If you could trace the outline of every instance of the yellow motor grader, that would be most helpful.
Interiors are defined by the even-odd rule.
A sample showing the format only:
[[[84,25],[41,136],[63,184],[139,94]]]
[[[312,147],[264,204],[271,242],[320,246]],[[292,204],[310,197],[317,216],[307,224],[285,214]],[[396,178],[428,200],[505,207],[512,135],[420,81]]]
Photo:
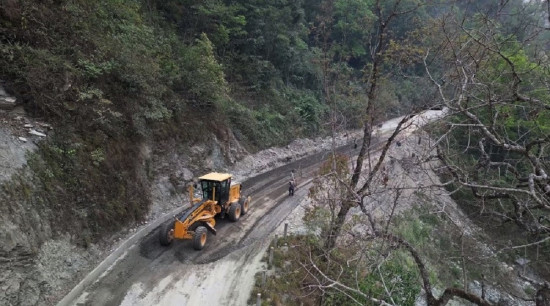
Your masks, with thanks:
[[[248,212],[250,201],[250,197],[245,198],[241,194],[241,184],[235,184],[231,185],[231,175],[224,173],[210,173],[199,178],[199,182],[202,193],[202,199],[194,197],[194,189],[192,185],[189,188],[191,207],[187,210],[176,216],[174,221],[163,225],[159,233],[159,238],[161,245],[170,245],[174,239],[192,239],[193,248],[200,251],[205,245],[207,238],[207,233],[216,234],[215,226],[216,222],[215,217],[219,215],[223,219],[226,215],[232,221],[237,221],[240,217]]]

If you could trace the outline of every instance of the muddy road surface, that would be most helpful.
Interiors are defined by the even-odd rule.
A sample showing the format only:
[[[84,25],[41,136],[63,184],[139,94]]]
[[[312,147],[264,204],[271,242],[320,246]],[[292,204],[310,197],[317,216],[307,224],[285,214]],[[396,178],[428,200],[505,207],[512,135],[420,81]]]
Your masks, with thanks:
[[[309,184],[322,161],[326,160],[331,152],[323,152],[295,161],[290,161],[286,165],[258,175],[243,182],[243,194],[252,198],[249,212],[234,223],[226,219],[218,220],[216,225],[217,235],[209,234],[207,243],[202,251],[193,250],[190,240],[175,241],[168,247],[161,246],[158,239],[158,227],[131,247],[94,283],[86,288],[79,298],[68,304],[75,305],[247,305],[255,302],[248,303],[248,299],[254,283],[254,275],[262,269],[261,259],[267,248],[274,232],[307,194]],[[379,126],[371,145],[371,152],[381,147],[400,119],[396,118]],[[446,112],[438,111],[427,111],[412,120],[412,124],[403,133],[405,137],[421,126],[443,116]],[[295,170],[298,187],[294,196],[288,196],[287,186],[291,176],[291,170]],[[352,157],[358,153],[358,148],[351,144],[337,149],[339,153]]]
[[[177,240],[167,247],[160,246],[158,235],[159,228],[154,230],[138,243],[127,250],[125,255],[116,261],[97,281],[83,291],[85,292],[71,305],[246,305],[249,293],[254,283],[254,276],[261,265],[261,258],[270,241],[270,236],[281,222],[290,214],[301,198],[307,195],[307,186],[322,162],[327,159],[329,152],[324,152],[309,156],[256,176],[243,182],[243,194],[252,196],[252,200],[249,212],[235,223],[225,219],[218,219],[216,225],[217,235],[209,234],[206,245],[202,251],[192,249],[191,240]],[[288,196],[287,184],[290,179],[291,170],[295,170],[298,187],[293,197]],[[338,148],[339,153],[352,155],[359,150],[350,145]]]

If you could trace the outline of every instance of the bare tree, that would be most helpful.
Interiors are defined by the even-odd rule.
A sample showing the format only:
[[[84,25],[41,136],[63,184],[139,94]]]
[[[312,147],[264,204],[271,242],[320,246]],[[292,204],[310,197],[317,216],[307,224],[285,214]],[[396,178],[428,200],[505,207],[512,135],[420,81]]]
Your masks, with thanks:
[[[547,150],[550,144],[550,131],[548,89],[548,75],[544,71],[549,67],[545,54],[537,54],[538,50],[528,50],[527,42],[520,42],[502,35],[494,19],[478,17],[475,28],[463,19],[459,20],[449,14],[439,20],[439,37],[443,51],[433,56],[427,51],[425,61],[427,74],[437,89],[442,103],[455,115],[450,117],[442,133],[445,137],[438,147],[438,156],[458,186],[467,188],[479,200],[480,212],[505,222],[513,222],[526,231],[543,239],[550,234],[550,227],[547,221],[550,211],[550,167]],[[427,64],[433,60],[451,68],[436,77]],[[466,162],[459,155],[469,152],[470,161]],[[537,29],[533,29],[530,40],[537,35]]]
[[[468,188],[479,201],[480,212],[495,217],[504,222],[513,222],[539,239],[527,245],[538,245],[547,241],[550,234],[549,209],[550,186],[548,148],[550,140],[550,108],[546,72],[548,60],[545,53],[527,48],[530,41],[534,41],[542,28],[540,24],[529,32],[528,27],[522,28],[524,41],[519,41],[499,29],[497,18],[482,14],[461,19],[449,14],[441,17],[436,24],[439,31],[434,31],[432,38],[435,42],[424,58],[426,74],[437,90],[441,102],[451,114],[448,123],[440,125],[437,146],[437,156],[452,178],[451,184],[458,188]],[[378,89],[385,59],[383,55],[388,45],[388,26],[394,19],[415,9],[401,10],[401,1],[393,1],[385,11],[381,1],[376,1],[377,30],[372,42],[372,62],[367,78],[367,115],[363,131],[363,141],[349,180],[336,179],[345,191],[340,197],[331,199],[332,217],[325,243],[327,251],[323,256],[330,261],[330,250],[335,248],[351,208],[359,206],[368,218],[371,227],[364,239],[380,241],[392,250],[399,249],[405,250],[412,257],[419,272],[428,305],[446,305],[452,298],[461,298],[478,305],[491,305],[482,295],[478,296],[467,291],[464,276],[465,289],[446,288],[441,296],[436,297],[422,256],[410,243],[388,230],[393,210],[384,227],[364,204],[373,194],[373,186],[385,183],[381,171],[389,149],[401,131],[409,125],[413,115],[405,116],[381,148],[379,155],[372,159],[371,144]],[[312,285],[323,290],[333,289],[343,293],[353,300],[356,295],[380,305],[395,304],[384,282],[387,300],[376,298],[354,286],[347,284],[330,274],[312,259],[303,266],[318,281]],[[542,284],[536,295],[537,303],[546,304],[547,284]],[[500,1],[495,15],[504,13],[508,1]],[[466,153],[473,157],[466,162],[460,155]]]
[[[349,210],[360,203],[362,198],[367,197],[373,179],[380,169],[381,165],[385,159],[387,150],[404,127],[414,114],[411,114],[403,118],[387,141],[382,152],[374,166],[370,164],[370,153],[373,129],[375,121],[375,113],[377,100],[378,88],[382,73],[382,66],[384,62],[384,53],[389,43],[389,37],[388,28],[391,22],[401,15],[407,14],[416,10],[419,6],[407,8],[403,8],[401,0],[396,0],[392,3],[387,3],[377,0],[375,3],[375,13],[377,17],[376,31],[370,43],[372,60],[371,65],[366,77],[367,87],[367,95],[366,116],[363,127],[363,135],[361,145],[350,181],[347,188],[348,192],[346,196],[342,201],[335,219],[326,238],[325,245],[328,249],[333,249],[339,236]],[[369,161],[369,172],[367,180],[360,185],[360,179],[364,169],[364,161]],[[387,11],[383,6],[390,6]]]
[[[424,60],[427,75],[437,90],[440,102],[449,110],[449,116],[444,124],[437,126],[438,138],[437,155],[456,190],[470,193],[475,199],[468,202],[485,222],[506,225],[510,228],[515,224],[517,241],[527,241],[513,246],[508,240],[502,242],[505,246],[498,252],[521,250],[526,252],[529,247],[537,249],[550,239],[550,162],[548,150],[550,145],[550,104],[547,48],[544,39],[545,20],[537,14],[533,16],[528,8],[522,9],[515,18],[539,21],[527,24],[521,29],[523,33],[510,34],[499,21],[509,2],[504,0],[490,13],[478,12],[460,17],[449,14],[443,16],[431,27],[439,30],[433,31],[435,44],[426,52]],[[530,282],[539,288],[535,298],[537,305],[548,305],[547,283]],[[524,2],[524,6],[541,4]]]
[[[355,280],[351,281],[343,276],[345,267],[350,265],[350,261],[341,264],[327,253],[323,253],[325,265],[319,266],[319,260],[315,258],[312,250],[309,251],[309,259],[301,265],[314,281],[308,284],[308,288],[315,288],[320,291],[335,290],[346,296],[352,301],[361,305],[359,298],[381,305],[400,305],[393,300],[391,290],[384,280],[384,276],[380,272],[380,267],[393,251],[404,250],[413,259],[418,271],[420,283],[426,298],[426,304],[432,306],[446,305],[451,299],[458,298],[466,300],[477,305],[492,305],[484,298],[460,288],[447,287],[440,296],[436,297],[433,292],[433,287],[427,267],[421,254],[411,243],[391,232],[389,228],[397,211],[402,203],[402,189],[394,186],[382,190],[386,194],[384,206],[392,206],[385,217],[374,218],[371,207],[367,209],[367,205],[360,205],[362,211],[368,220],[369,228],[364,234],[358,234],[351,231],[345,232],[351,237],[354,244],[363,241],[370,251],[375,250],[378,255],[371,259],[371,273],[380,273],[381,284],[385,291],[384,297],[374,296],[370,293],[361,289],[358,284],[362,281],[356,274]],[[357,257],[364,257],[367,252],[366,248],[359,251]],[[383,177],[378,176],[375,181],[377,185],[383,182]],[[387,203],[388,197],[393,197],[391,203]],[[334,197],[330,197],[330,203],[334,202]]]

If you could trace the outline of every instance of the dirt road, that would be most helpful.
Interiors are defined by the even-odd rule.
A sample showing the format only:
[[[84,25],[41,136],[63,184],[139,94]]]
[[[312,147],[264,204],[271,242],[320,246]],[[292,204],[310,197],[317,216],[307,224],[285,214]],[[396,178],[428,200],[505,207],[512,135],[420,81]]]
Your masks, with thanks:
[[[243,194],[252,196],[252,204],[248,214],[235,223],[225,220],[219,220],[216,226],[217,236],[210,235],[203,251],[194,251],[190,241],[176,241],[169,247],[161,247],[158,240],[158,228],[149,234],[137,244],[127,250],[126,255],[122,257],[78,298],[71,305],[246,305],[254,282],[254,276],[261,267],[261,259],[274,231],[298,204],[299,200],[307,195],[307,185],[322,161],[328,156],[329,152],[323,152],[302,159],[253,177],[243,182]],[[287,185],[292,169],[298,169],[297,174],[299,186],[294,197],[287,196]],[[357,153],[352,144],[338,148],[339,153],[351,156]],[[384,134],[396,126],[397,121],[384,123],[377,135]],[[372,146],[378,146],[380,141],[374,138]]]
[[[219,220],[216,226],[217,235],[209,235],[207,244],[202,251],[194,251],[190,241],[176,241],[169,247],[161,247],[158,240],[158,229],[154,230],[141,241],[129,249],[124,257],[120,259],[97,281],[84,292],[72,305],[195,305],[199,304],[212,305],[245,305],[258,267],[263,253],[269,242],[268,237],[288,215],[307,192],[306,185],[317,169],[320,162],[326,159],[328,153],[319,153],[253,177],[243,182],[243,194],[252,196],[253,200],[248,214],[235,223],[226,220]],[[300,169],[298,175],[299,187],[294,197],[287,196],[287,186],[291,169]],[[341,153],[352,154],[350,146],[338,148]]]

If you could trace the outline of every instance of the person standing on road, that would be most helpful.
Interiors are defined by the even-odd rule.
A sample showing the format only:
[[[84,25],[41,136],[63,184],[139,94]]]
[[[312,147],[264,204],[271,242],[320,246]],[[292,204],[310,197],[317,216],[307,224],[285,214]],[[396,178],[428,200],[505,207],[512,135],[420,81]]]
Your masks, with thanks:
[[[293,196],[294,195],[294,191],[295,187],[293,181],[291,181],[290,180],[288,189],[289,193],[289,196]]]
[[[294,169],[292,170],[291,171],[291,180],[293,187],[293,189],[295,189],[297,185],[297,183],[295,177],[295,173]]]

